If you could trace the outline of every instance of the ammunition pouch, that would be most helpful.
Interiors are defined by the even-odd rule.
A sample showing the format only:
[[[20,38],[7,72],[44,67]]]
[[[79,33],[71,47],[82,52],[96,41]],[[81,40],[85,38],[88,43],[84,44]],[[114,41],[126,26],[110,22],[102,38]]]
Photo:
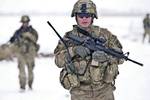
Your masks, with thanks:
[[[93,51],[91,65],[90,70],[92,82],[93,84],[97,84],[101,83],[101,82],[103,79],[106,67],[107,67],[107,64],[108,58],[106,53],[102,51],[95,51],[94,53]]]
[[[62,69],[61,73],[60,71],[60,79],[59,77],[61,85],[66,89],[68,90],[72,88],[79,87],[80,86],[80,82],[77,76],[78,75],[68,73],[65,69]]]
[[[83,73],[78,76],[80,81],[81,82],[86,84],[90,83],[90,74],[88,70],[87,72],[87,67],[89,66],[86,66],[85,70],[84,68],[84,73]]]
[[[114,63],[115,64],[108,65],[104,74],[104,79],[103,77],[104,82],[109,83],[115,82],[114,81],[119,73],[118,69],[118,65]]]
[[[93,83],[95,84],[99,84],[101,81],[107,82],[105,83],[110,83],[114,82],[115,79],[119,72],[118,71],[118,60],[114,58],[113,59],[106,54],[105,52],[101,51],[95,51],[92,55],[92,59],[91,66],[93,67],[90,67],[91,78]]]
[[[98,66],[93,65],[95,66],[91,65],[90,70],[91,75],[90,73],[91,76],[92,82],[94,84],[100,84],[103,80],[105,74],[104,74],[107,66],[107,62],[101,63],[99,61]]]
[[[77,69],[77,74],[81,75],[85,75],[84,74],[87,68],[88,62],[86,60],[82,60],[80,61],[76,61],[72,63],[74,64],[76,71]]]
[[[88,56],[84,59],[83,59],[80,57],[75,59],[75,61],[73,61],[75,68],[77,71],[78,77],[80,81],[80,82],[89,83],[90,79],[89,75],[90,76],[89,70],[88,72],[87,69],[89,67],[89,63],[91,58],[92,57]]]

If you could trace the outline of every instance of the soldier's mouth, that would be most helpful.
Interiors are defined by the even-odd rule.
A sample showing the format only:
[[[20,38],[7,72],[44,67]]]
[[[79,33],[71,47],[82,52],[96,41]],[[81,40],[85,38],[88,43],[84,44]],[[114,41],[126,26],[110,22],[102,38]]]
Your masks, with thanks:
[[[87,24],[89,23],[87,22],[82,22],[82,24],[86,25]]]

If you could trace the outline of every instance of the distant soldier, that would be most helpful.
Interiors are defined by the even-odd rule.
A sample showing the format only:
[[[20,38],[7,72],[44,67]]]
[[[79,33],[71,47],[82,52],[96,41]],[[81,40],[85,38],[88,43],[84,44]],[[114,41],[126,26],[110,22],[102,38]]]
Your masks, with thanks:
[[[148,35],[149,36],[149,40],[148,40],[150,44],[150,19],[149,14],[146,14],[146,16],[143,21],[144,30],[143,39],[143,43],[144,41],[146,36]]]
[[[32,89],[33,77],[34,79],[33,69],[35,65],[35,57],[39,48],[39,45],[37,43],[38,38],[38,34],[36,30],[31,26],[29,24],[30,19],[29,16],[25,15],[24,14],[21,18],[21,20],[22,26],[17,30],[16,31],[12,37],[11,36],[10,43],[14,44],[18,47],[18,51],[19,50],[17,54],[18,62],[19,74],[20,88],[21,90],[25,90],[26,86],[26,83],[28,83],[29,88]],[[28,73],[26,73],[25,68],[26,70],[25,66],[27,66]],[[29,75],[26,75],[27,74]]]
[[[106,43],[102,44],[109,48],[112,48],[119,52],[122,52],[122,46],[117,37],[110,32],[106,29],[98,26],[93,25],[94,18],[98,18],[96,9],[96,5],[90,0],[78,0],[75,4],[73,9],[72,12],[71,16],[76,18],[75,19],[78,25],[73,25],[73,30],[70,31],[66,33],[64,37],[63,36],[64,41],[67,41],[68,50],[70,53],[70,57],[65,47],[65,46],[62,41],[60,41],[54,51],[55,57],[55,61],[56,65],[60,68],[62,68],[62,70],[60,74],[60,80],[61,84],[64,88],[69,90],[71,95],[71,100],[114,100],[114,96],[113,92],[115,89],[115,80],[119,72],[118,71],[118,65],[123,63],[123,61],[124,60],[115,58],[110,55],[105,53],[104,51],[96,50],[91,50],[87,47],[84,46],[84,42],[83,44],[78,44],[74,42],[72,42],[70,38],[67,37],[71,35],[82,38],[87,39],[92,36],[96,39],[102,39],[106,41],[104,42]],[[73,64],[68,63],[68,59],[70,59],[71,60]],[[69,65],[70,69],[67,69]],[[74,70],[70,70],[73,69],[74,67]]]

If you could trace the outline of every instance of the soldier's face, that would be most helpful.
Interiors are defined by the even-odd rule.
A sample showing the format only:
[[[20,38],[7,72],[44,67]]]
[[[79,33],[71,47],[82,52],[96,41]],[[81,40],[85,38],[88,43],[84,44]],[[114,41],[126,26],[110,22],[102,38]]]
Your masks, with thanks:
[[[26,27],[30,24],[28,22],[24,22],[23,25],[23,27]]]
[[[92,23],[93,18],[92,18],[90,14],[77,14],[77,17],[76,15],[78,25],[85,28],[90,26]]]

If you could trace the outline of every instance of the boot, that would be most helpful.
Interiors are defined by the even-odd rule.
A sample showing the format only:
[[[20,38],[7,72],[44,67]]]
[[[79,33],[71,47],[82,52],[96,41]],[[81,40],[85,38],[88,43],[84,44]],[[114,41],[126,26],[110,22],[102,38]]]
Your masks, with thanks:
[[[28,83],[29,88],[32,89],[32,83],[34,82],[30,81]]]
[[[18,92],[22,92],[21,93],[25,91],[25,86],[20,86],[20,91]]]

